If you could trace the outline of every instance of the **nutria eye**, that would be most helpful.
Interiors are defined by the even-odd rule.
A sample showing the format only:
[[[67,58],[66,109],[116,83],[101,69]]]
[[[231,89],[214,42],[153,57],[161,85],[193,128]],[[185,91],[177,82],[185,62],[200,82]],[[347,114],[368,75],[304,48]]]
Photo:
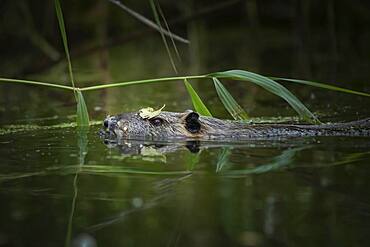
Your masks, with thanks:
[[[155,119],[151,119],[150,121],[154,126],[158,126],[162,125],[163,121],[161,118],[153,118]]]

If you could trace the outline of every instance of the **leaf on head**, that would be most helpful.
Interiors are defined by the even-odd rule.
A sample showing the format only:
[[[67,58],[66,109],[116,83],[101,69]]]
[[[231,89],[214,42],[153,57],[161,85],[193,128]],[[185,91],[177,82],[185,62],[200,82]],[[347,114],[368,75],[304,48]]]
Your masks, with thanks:
[[[139,116],[144,119],[151,119],[159,115],[164,107],[166,106],[164,104],[160,109],[156,110],[152,109],[154,108],[149,107],[140,109],[139,112]]]

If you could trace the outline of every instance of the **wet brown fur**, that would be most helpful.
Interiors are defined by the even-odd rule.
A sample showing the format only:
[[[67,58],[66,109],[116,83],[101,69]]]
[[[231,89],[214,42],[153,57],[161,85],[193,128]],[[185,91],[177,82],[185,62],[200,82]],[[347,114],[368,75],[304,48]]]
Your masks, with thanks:
[[[107,118],[107,131],[114,134],[117,138],[138,139],[163,140],[168,139],[225,139],[240,140],[265,138],[288,137],[313,136],[370,136],[370,118],[362,120],[345,123],[314,125],[280,124],[249,124],[244,122],[238,121],[223,120],[211,117],[200,116],[192,111],[189,110],[182,113],[162,111],[158,116],[152,119],[142,119],[137,112],[126,113]],[[154,119],[159,119],[161,125],[156,125]],[[187,120],[190,114],[193,114],[190,122]],[[195,128],[199,125],[199,129]]]

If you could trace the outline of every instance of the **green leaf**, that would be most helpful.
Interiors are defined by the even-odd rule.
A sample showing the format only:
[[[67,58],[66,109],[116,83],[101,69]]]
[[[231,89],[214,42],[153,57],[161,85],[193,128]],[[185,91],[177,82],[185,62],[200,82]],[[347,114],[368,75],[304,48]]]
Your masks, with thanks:
[[[282,98],[290,104],[291,106],[302,118],[311,123],[320,123],[314,114],[309,110],[306,107],[297,97],[293,95],[290,91],[280,84],[269,78],[261,75],[246,71],[242,70],[228,70],[230,71],[218,72],[207,75],[211,77],[224,78],[228,78],[236,80],[248,81],[256,84],[262,87],[272,93]]]
[[[276,77],[269,77],[270,79],[275,80],[284,81],[302,84],[320,88],[328,89],[329,90],[343,92],[345,93],[358,95],[363,96],[370,97],[370,94],[368,93],[361,92],[335,86],[327,84],[311,81],[295,79],[284,78]]]
[[[248,115],[244,110],[236,101],[228,91],[217,78],[213,77],[213,81],[218,95],[221,101],[225,107],[226,109],[235,120],[244,120],[248,119]]]
[[[54,83],[43,82],[37,81],[24,80],[20,79],[4,78],[0,78],[0,83],[18,83],[30,85],[35,86],[43,86],[47,87],[63,89],[68,90],[74,91],[74,88],[69,86],[61,85]]]
[[[66,56],[68,65],[69,74],[72,86],[74,90],[74,94],[77,102],[77,125],[80,127],[89,127],[89,116],[86,104],[85,103],[83,96],[80,90],[81,89],[76,89],[74,81],[74,79],[71,60],[69,51],[68,46],[67,36],[66,34],[65,27],[62,10],[60,4],[59,0],[54,0],[56,12],[63,43]]]
[[[156,110],[155,110],[151,107],[143,108],[139,110],[139,116],[144,119],[151,119],[159,115],[164,108],[165,106],[164,104],[160,109]]]
[[[89,126],[89,116],[86,104],[85,103],[84,98],[80,90],[76,90],[77,94],[77,125],[80,127],[85,127]]]
[[[202,101],[198,94],[196,92],[191,85],[186,79],[184,79],[184,83],[189,94],[192,100],[193,105],[195,110],[200,114],[204,116],[213,116]]]

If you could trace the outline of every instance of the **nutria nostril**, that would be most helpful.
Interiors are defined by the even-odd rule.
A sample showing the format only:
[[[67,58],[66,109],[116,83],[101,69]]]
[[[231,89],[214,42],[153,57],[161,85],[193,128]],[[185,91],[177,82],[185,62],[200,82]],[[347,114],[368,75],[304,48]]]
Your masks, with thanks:
[[[103,124],[105,128],[108,128],[109,124],[109,122],[106,118],[106,120],[104,120]]]

